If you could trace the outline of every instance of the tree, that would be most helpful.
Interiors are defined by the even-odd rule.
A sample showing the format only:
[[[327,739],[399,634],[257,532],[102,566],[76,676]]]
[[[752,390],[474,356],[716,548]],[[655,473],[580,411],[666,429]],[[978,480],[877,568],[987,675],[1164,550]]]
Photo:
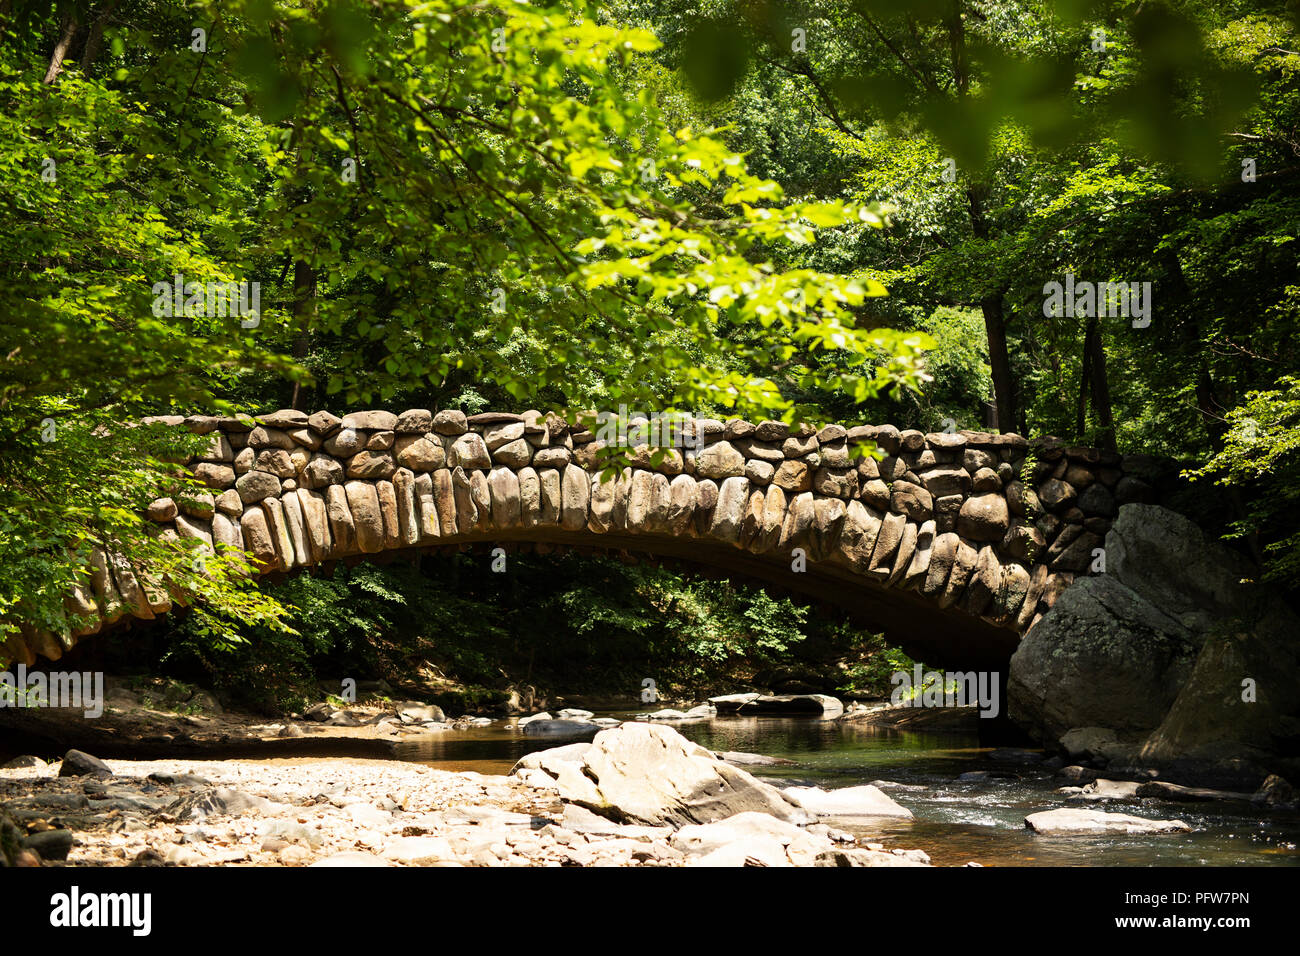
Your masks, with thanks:
[[[58,630],[64,592],[87,581],[87,554],[95,547],[122,554],[140,576],[163,574],[179,595],[195,591],[225,614],[276,617],[273,603],[250,603],[239,554],[196,563],[194,541],[147,541],[127,520],[157,496],[201,492],[157,455],[127,425],[148,412],[234,412],[291,400],[280,385],[310,386],[318,370],[326,393],[349,405],[442,388],[451,380],[490,381],[518,402],[539,401],[566,412],[592,396],[662,407],[708,404],[794,419],[797,410],[769,377],[749,370],[781,367],[796,347],[843,352],[845,361],[813,379],[859,400],[919,376],[923,334],[858,328],[851,312],[883,287],[820,269],[778,269],[768,250],[811,243],[821,229],[881,227],[880,211],[848,201],[784,202],[779,184],[747,173],[743,159],[709,136],[667,127],[648,92],[624,88],[620,67],[657,44],[647,32],[604,24],[589,7],[244,0],[187,7],[163,2],[89,8],[20,2],[3,22],[3,215],[15,226],[0,242],[4,507],[16,517],[0,536],[0,556],[10,568],[34,547],[34,563],[0,579],[0,614],[10,631],[20,616]],[[258,282],[267,304],[254,315],[211,313],[211,283]],[[65,419],[79,443],[47,447],[34,436],[46,418]],[[177,276],[183,309],[157,290]],[[743,340],[718,331],[750,329]]]

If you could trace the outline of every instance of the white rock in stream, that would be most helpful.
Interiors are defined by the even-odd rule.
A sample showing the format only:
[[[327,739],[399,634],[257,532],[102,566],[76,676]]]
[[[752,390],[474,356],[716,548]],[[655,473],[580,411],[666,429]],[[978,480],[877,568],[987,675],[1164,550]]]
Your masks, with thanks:
[[[716,710],[711,704],[705,703],[684,711],[668,708],[646,714],[638,714],[636,719],[651,721],[678,721],[710,719],[716,715]]]
[[[743,866],[747,865],[780,866],[813,866],[820,854],[835,849],[830,840],[765,813],[743,812],[712,823],[682,827],[671,838],[671,845],[691,857],[688,866]]]
[[[1047,835],[1076,835],[1112,833],[1132,835],[1141,835],[1174,832],[1190,832],[1190,826],[1181,820],[1153,820],[1124,814],[1082,809],[1062,808],[1028,815],[1025,819],[1025,825],[1037,833]]]
[[[1071,794],[1068,798],[1071,802],[1082,801],[1098,801],[1119,800],[1126,801],[1137,800],[1140,783],[1133,781],[1118,781],[1099,779],[1080,788],[1061,788],[1061,792],[1067,792]]]
[[[869,784],[826,791],[817,787],[791,787],[784,789],[785,796],[807,811],[819,817],[844,817],[877,816],[905,818],[910,819],[913,814],[878,788]]]

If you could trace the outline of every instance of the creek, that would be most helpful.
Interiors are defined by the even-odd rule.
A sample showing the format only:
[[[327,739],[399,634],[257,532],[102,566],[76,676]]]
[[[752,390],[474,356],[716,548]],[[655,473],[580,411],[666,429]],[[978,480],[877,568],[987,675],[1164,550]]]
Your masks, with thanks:
[[[913,813],[914,819],[834,824],[863,838],[886,838],[891,845],[923,849],[936,865],[960,865],[972,861],[988,866],[1103,865],[1107,866],[1300,865],[1300,813],[1259,810],[1247,802],[1175,803],[1160,801],[1070,803],[1056,790],[1067,783],[1049,770],[1030,765],[995,763],[973,734],[900,731],[859,722],[775,717],[719,717],[706,720],[670,724],[685,736],[714,751],[741,751],[792,761],[778,766],[748,766],[744,769],[777,784],[812,784],[831,789],[882,781],[903,785],[884,789]],[[504,774],[522,754],[567,742],[526,736],[505,722],[488,727],[446,734],[399,746],[399,756],[447,770],[471,770],[486,774]],[[1026,814],[1066,806],[1078,806],[1161,819],[1181,819],[1194,829],[1191,833],[1154,836],[1037,836],[1023,825]],[[985,779],[957,781],[959,774],[988,771]],[[597,716],[632,717],[626,713],[602,713]]]

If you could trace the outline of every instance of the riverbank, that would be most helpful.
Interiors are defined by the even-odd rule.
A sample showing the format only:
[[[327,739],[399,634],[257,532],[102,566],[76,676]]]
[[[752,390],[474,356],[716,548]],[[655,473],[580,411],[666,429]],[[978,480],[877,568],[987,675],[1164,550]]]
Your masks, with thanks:
[[[101,714],[90,719],[77,708],[31,707],[0,707],[0,765],[11,756],[34,753],[53,760],[69,749],[126,759],[181,759],[262,758],[314,756],[397,758],[443,734],[485,726],[520,727],[539,719],[593,714],[582,708],[597,701],[587,698],[558,698],[553,710],[500,711],[488,714],[450,714],[437,704],[370,694],[351,702],[330,696],[300,712],[272,718],[248,710],[222,705],[211,691],[158,677],[142,688],[139,680],[109,675]],[[743,694],[713,699],[720,702],[751,698],[772,702],[759,712],[768,715],[795,715],[850,719],[889,726],[975,731],[980,723],[972,707],[941,710],[891,709],[881,703],[869,708],[854,702],[846,711],[838,699],[816,694],[765,697]],[[740,707],[692,701],[643,703],[630,698],[601,698],[601,710],[629,717],[640,713],[659,721],[676,722],[738,712]]]
[[[1160,781],[1124,782],[1094,768],[1062,766],[1038,751],[982,748],[973,735],[904,730],[861,721],[733,716],[660,725],[628,720],[614,736],[659,735],[692,756],[691,766],[661,767],[662,750],[654,749],[653,770],[633,748],[614,761],[593,759],[593,745],[526,735],[513,721],[413,737],[426,744],[402,748],[402,760],[296,758],[104,760],[112,776],[58,777],[62,765],[29,758],[0,771],[0,808],[12,808],[24,838],[67,848],[72,865],[311,865],[338,856],[337,864],[376,865],[410,851],[431,865],[691,865],[706,855],[700,848],[747,844],[762,865],[791,865],[790,844],[805,866],[831,851],[866,857],[887,848],[914,862],[919,849],[936,865],[1294,865],[1300,862],[1300,815],[1258,795],[1182,789]],[[1086,811],[1083,822],[1111,825],[1119,814],[1179,825],[1173,832],[1109,832],[1047,834],[1026,825],[1030,817],[1061,810]],[[758,795],[728,806],[682,809],[696,793],[720,790]],[[846,800],[871,804],[872,816],[842,816]],[[680,835],[701,819],[715,845]],[[429,844],[394,845],[399,839],[430,836],[450,842]],[[707,865],[743,865],[751,853],[714,859]],[[806,805],[837,816],[800,816]],[[609,770],[633,768],[612,783]],[[637,819],[655,805],[658,816]],[[497,863],[478,852],[486,846]]]
[[[819,822],[798,826],[769,814],[745,813],[703,826],[619,824],[561,798],[553,788],[531,786],[518,777],[442,771],[418,764],[360,759],[107,761],[110,773],[59,776],[61,765],[0,769],[0,803],[48,861],[67,866],[553,866],[822,865],[923,865],[926,856],[873,841],[862,841]],[[725,846],[739,847],[741,855],[728,851],[725,860],[714,853]],[[770,851],[774,845],[784,848],[774,859]]]

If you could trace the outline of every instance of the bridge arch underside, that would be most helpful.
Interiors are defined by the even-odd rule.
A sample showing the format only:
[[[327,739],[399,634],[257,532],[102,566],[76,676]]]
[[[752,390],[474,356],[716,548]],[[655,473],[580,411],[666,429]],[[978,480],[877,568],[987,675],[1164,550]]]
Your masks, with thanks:
[[[841,611],[865,631],[884,633],[887,640],[918,660],[949,669],[1004,670],[1021,637],[1012,623],[1000,626],[966,612],[959,601],[950,607],[940,607],[937,601],[914,590],[891,587],[867,577],[841,561],[808,561],[804,571],[793,571],[792,559],[770,554],[757,554],[715,541],[681,536],[611,533],[595,536],[587,532],[539,528],[463,536],[437,547],[417,547],[350,557],[338,562],[350,566],[370,560],[382,562],[412,560],[418,556],[443,557],[453,552],[472,550],[490,562],[493,548],[502,546],[511,558],[516,552],[569,553],[622,560],[647,560],[687,573],[754,585],[804,604]],[[282,572],[271,575],[274,580],[290,576]],[[322,573],[332,573],[328,564]]]
[[[164,536],[187,548],[235,547],[252,555],[261,574],[276,575],[339,563],[493,543],[637,553],[753,580],[842,609],[928,665],[1001,670],[1022,636],[1090,562],[1120,503],[1140,498],[1149,487],[1129,474],[1129,460],[1045,439],[1032,444],[1019,436],[965,432],[923,435],[886,426],[791,428],[779,422],[693,421],[694,446],[655,454],[646,446],[631,449],[631,466],[602,477],[601,441],[591,433],[540,413],[475,415],[414,409],[400,414],[372,410],[343,417],[283,410],[258,420],[205,418],[164,420],[211,436],[210,447],[187,467],[210,490],[154,501],[143,516]],[[152,619],[183,599],[119,556],[100,553],[87,583],[67,597],[69,614],[88,615],[93,624],[62,635],[25,629],[6,647],[13,658],[58,657],[82,638],[129,618]],[[850,450],[857,441],[875,442],[884,458],[858,458]]]

